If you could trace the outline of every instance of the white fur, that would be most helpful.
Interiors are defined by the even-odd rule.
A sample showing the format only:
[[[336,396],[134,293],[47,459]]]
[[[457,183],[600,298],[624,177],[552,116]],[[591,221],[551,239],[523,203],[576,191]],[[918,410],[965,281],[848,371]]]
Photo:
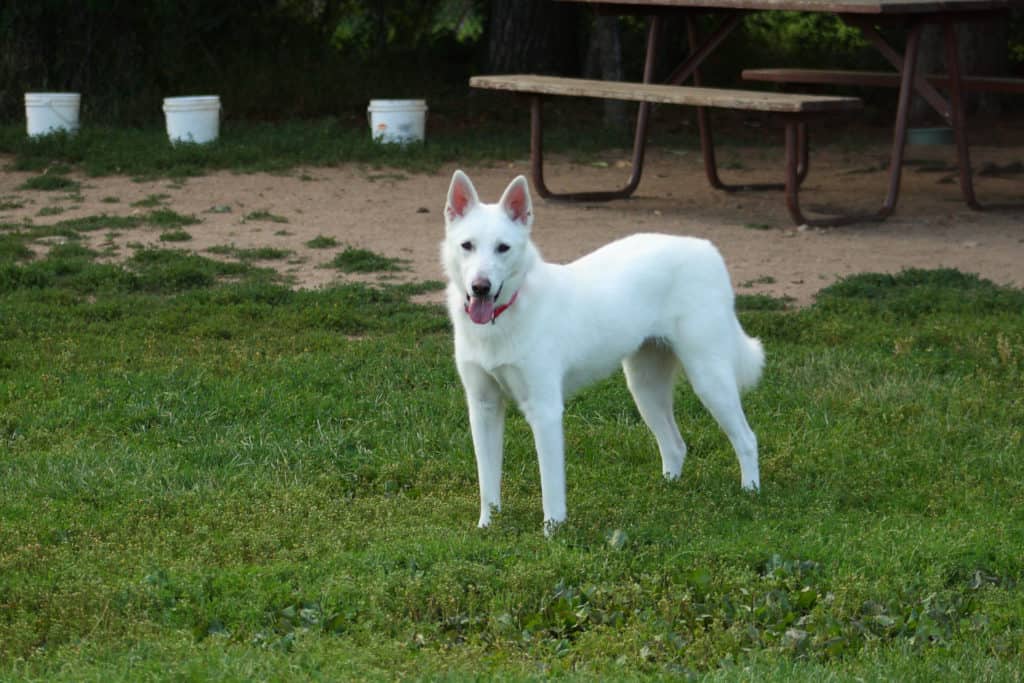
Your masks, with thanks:
[[[757,383],[765,360],[761,342],[746,335],[735,316],[730,278],[718,250],[706,239],[642,233],[618,240],[565,266],[544,262],[531,240],[532,208],[527,181],[521,176],[512,181],[497,204],[482,204],[467,175],[454,172],[445,209],[446,235],[441,246],[443,264],[448,277],[447,298],[454,331],[455,361],[466,392],[481,495],[480,527],[485,527],[500,504],[503,428],[507,400],[515,401],[533,430],[540,468],[545,531],[566,520],[564,449],[562,422],[564,401],[581,387],[608,375],[621,365],[640,413],[658,441],[664,477],[679,477],[687,450],[672,413],[673,383],[681,366],[698,396],[728,436],[740,462],[742,487],[755,491],[760,486],[756,439],[741,408],[740,391]],[[466,310],[473,285],[489,281],[498,300],[480,299],[481,311],[504,304],[518,291],[517,300],[493,322],[475,323]]]

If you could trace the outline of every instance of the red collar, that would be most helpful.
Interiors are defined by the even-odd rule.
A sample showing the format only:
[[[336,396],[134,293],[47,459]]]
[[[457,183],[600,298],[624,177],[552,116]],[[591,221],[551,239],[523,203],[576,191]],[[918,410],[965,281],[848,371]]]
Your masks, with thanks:
[[[493,312],[491,321],[492,325],[500,315],[510,307],[516,301],[518,294],[518,289],[512,296],[507,303],[496,307]],[[467,314],[469,313],[469,307],[468,304],[463,307]]]

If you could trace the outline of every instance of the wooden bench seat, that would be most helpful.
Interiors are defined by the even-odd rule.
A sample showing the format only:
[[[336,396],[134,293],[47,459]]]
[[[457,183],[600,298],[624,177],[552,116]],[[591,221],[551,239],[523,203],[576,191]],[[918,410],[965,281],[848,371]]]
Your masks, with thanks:
[[[757,91],[594,80],[533,75],[472,76],[470,86],[478,88],[547,95],[584,97],[764,112],[792,114],[805,114],[853,111],[863,108],[861,99],[854,97],[767,92]]]
[[[748,69],[742,71],[742,79],[751,81],[785,83],[818,84],[863,87],[882,87],[899,88],[901,80],[899,73],[883,71],[830,70],[782,68]],[[1024,94],[1024,78],[965,76],[961,78],[964,90]],[[949,77],[944,74],[929,74],[924,78],[935,87],[949,87]]]
[[[469,80],[472,87],[524,94],[529,98],[531,115],[531,172],[534,188],[542,198],[577,201],[604,201],[630,197],[638,185],[642,172],[650,107],[655,103],[690,106],[697,110],[705,172],[712,187],[726,191],[769,189],[784,189],[788,209],[796,224],[834,225],[855,220],[859,217],[839,217],[813,221],[806,218],[799,208],[798,191],[809,169],[807,123],[812,118],[861,110],[863,101],[855,97],[783,93],[646,83],[618,82],[521,74],[514,75],[475,76]],[[632,101],[639,102],[630,177],[626,185],[618,189],[561,193],[552,192],[545,183],[543,169],[543,103],[548,96],[567,96]],[[707,108],[720,108],[764,113],[780,120],[785,130],[785,170],[783,183],[731,185],[722,182],[718,176]]]

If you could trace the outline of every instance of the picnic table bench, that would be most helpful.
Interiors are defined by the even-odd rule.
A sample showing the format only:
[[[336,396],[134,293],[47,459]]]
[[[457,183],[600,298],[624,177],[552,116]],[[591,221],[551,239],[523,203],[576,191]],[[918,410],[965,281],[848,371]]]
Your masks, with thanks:
[[[718,181],[713,156],[705,156],[705,162],[712,165],[708,172],[713,184],[727,190],[744,189],[783,188],[794,200],[808,169],[808,145],[806,124],[809,119],[825,115],[856,111],[862,108],[861,99],[854,97],[788,93],[630,82],[619,82],[525,74],[471,77],[471,87],[528,94],[531,100],[531,171],[533,183],[539,195],[546,198],[586,201],[598,201],[628,197],[636,188],[642,175],[644,142],[649,105],[653,103],[750,111],[767,113],[778,119],[785,128],[786,170],[784,183],[768,186],[764,185],[730,186]],[[617,190],[568,193],[555,193],[546,186],[543,174],[543,98],[551,95],[622,100],[642,103],[638,120],[631,176],[625,187]]]
[[[978,19],[1005,18],[1008,10],[1024,8],[1024,0],[559,0],[587,5],[596,11],[649,17],[643,84],[612,85],[609,91],[577,78],[544,84],[527,75],[511,76],[506,82],[474,79],[475,86],[518,91],[531,97],[532,130],[531,149],[534,183],[541,195],[570,199],[608,199],[627,196],[636,188],[642,167],[648,114],[653,103],[685,104],[696,107],[705,172],[713,187],[724,190],[747,189],[724,184],[717,175],[708,109],[714,107],[770,112],[784,121],[786,136],[786,204],[790,215],[796,224],[830,225],[883,220],[894,212],[899,194],[911,96],[916,93],[925,99],[946,122],[954,134],[961,193],[968,207],[982,209],[974,194],[962,93],[977,89],[1022,92],[1016,80],[961,75],[957,25]],[[797,111],[774,111],[768,108],[783,100],[769,100],[766,93],[702,88],[700,67],[751,12],[789,11],[832,15],[856,29],[896,71],[878,76],[885,87],[898,85],[886,196],[878,210],[811,218],[800,209],[797,190],[807,171],[807,120],[816,116],[847,112],[862,105],[809,99],[812,95],[796,95]],[[586,97],[610,97],[639,101],[630,183],[619,191],[554,195],[542,184],[542,99],[549,95],[572,95]],[[653,83],[658,31],[665,16],[684,17],[689,54],[665,81],[669,88],[692,82],[691,90],[674,90],[668,100],[653,99],[668,96]],[[942,28],[948,76],[923,76],[916,71],[923,26],[938,23]],[[758,80],[833,77],[810,70],[766,71],[749,69],[747,73]],[[880,31],[881,25],[894,23],[905,29],[906,39],[901,49]],[[701,21],[709,31],[697,29],[700,18],[715,20],[713,25]],[[862,74],[838,76],[866,83]],[[938,90],[939,86],[949,91],[946,96]],[[551,92],[534,92],[542,87]]]

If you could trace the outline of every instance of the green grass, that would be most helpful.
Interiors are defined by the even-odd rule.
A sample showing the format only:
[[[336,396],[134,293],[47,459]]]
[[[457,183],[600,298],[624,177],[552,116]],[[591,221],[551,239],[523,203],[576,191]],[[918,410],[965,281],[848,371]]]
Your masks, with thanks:
[[[258,261],[281,260],[286,259],[294,253],[293,251],[284,249],[269,247],[245,248],[240,248],[229,245],[219,245],[206,249],[206,252],[222,256],[234,258],[244,262]]]
[[[383,256],[361,248],[346,247],[343,251],[339,253],[326,265],[342,272],[353,273],[394,272],[407,269],[406,261],[402,259]]]
[[[170,145],[163,128],[137,129],[85,126],[74,137],[60,134],[28,139],[21,124],[0,124],[0,152],[14,155],[13,169],[40,172],[59,164],[58,169],[74,168],[93,176],[116,174],[147,178],[159,177],[186,178],[216,170],[286,172],[299,167],[331,166],[343,163],[366,164],[369,179],[400,179],[406,176],[379,168],[398,168],[411,172],[434,171],[451,163],[469,164],[502,159],[527,158],[529,147],[529,115],[526,107],[509,117],[510,121],[479,122],[470,133],[463,125],[432,126],[427,142],[419,145],[381,145],[373,142],[364,123],[355,126],[332,119],[273,123],[233,122],[223,128],[220,139],[209,145]],[[630,131],[609,132],[596,122],[582,130],[575,109],[553,106],[545,141],[547,151],[554,153],[572,151],[574,157],[585,158],[614,146],[627,148],[632,144]],[[656,143],[691,147],[697,143],[693,133],[675,128],[657,133]]]
[[[170,195],[163,193],[151,194],[145,198],[132,203],[133,207],[153,208],[161,206],[170,198]]]
[[[169,242],[179,242],[192,240],[191,234],[186,231],[179,228],[169,230],[161,233],[159,237],[160,241]]]
[[[245,216],[245,220],[250,221],[259,221],[279,223],[287,223],[290,221],[285,217],[277,215],[265,210],[251,212]]]
[[[338,246],[338,241],[333,237],[319,235],[311,240],[305,242],[305,246],[312,249],[323,249]]]
[[[729,444],[684,384],[676,390],[677,413],[691,452],[679,482],[663,482],[655,447],[619,376],[600,383],[568,404],[565,414],[570,520],[550,541],[542,536],[537,464],[529,427],[512,411],[506,429],[504,508],[487,532],[474,529],[478,505],[475,469],[447,320],[439,307],[412,305],[408,297],[431,286],[344,286],[302,293],[279,286],[265,271],[170,250],[139,250],[123,268],[103,263],[72,239],[40,259],[28,259],[20,232],[2,231],[0,259],[0,679],[35,681],[447,679],[671,679],[707,676],[709,680],[1017,680],[1024,651],[1024,426],[1024,295],[954,271],[911,271],[895,276],[857,276],[826,289],[810,309],[790,310],[740,299],[745,328],[763,339],[770,357],[762,384],[744,399],[762,454],[762,493],[744,494]]]
[[[179,229],[185,226],[198,224],[200,220],[194,216],[186,216],[169,209],[155,209],[147,214],[145,219],[148,224],[165,229]]]
[[[80,188],[80,183],[63,175],[49,174],[45,174],[29,178],[18,188],[24,190],[51,191],[70,191],[77,192]]]

